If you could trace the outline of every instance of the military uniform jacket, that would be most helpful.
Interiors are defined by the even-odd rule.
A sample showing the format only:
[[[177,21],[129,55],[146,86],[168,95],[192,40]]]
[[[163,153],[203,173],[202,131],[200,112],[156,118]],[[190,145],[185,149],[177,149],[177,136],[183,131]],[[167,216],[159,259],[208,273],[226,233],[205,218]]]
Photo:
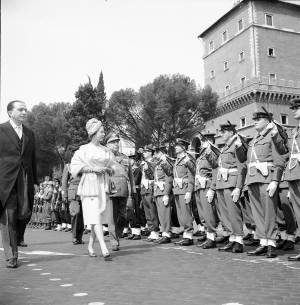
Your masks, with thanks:
[[[269,183],[272,181],[276,181],[280,182],[282,178],[283,170],[285,166],[285,162],[284,157],[279,154],[275,146],[270,134],[269,130],[264,130],[261,134],[257,134],[254,138],[249,144],[249,148],[247,154],[247,161],[248,169],[246,181],[247,185],[250,185],[254,183]]]
[[[154,171],[155,165],[152,159],[147,161],[142,161],[140,165],[141,170],[142,174],[141,183],[141,195],[149,194],[153,194],[154,178]],[[148,167],[149,168],[145,169],[144,163],[147,162]]]
[[[213,176],[211,188],[213,189],[217,189],[238,188],[242,190],[244,185],[247,171],[247,167],[245,162],[240,162],[236,154],[236,149],[234,143],[233,143],[236,138],[232,139],[222,148],[221,153],[218,158],[210,149],[210,152],[205,156],[212,166],[218,165],[217,171],[213,171]]]
[[[135,192],[134,188],[134,179],[131,166],[129,157],[124,154],[120,153],[116,153],[115,155],[116,163],[113,175],[110,178],[110,197],[128,197],[130,191],[130,194],[134,192]]]
[[[76,200],[78,195],[77,194],[78,186],[80,182],[81,177],[79,176],[73,177],[70,172],[69,164],[65,164],[63,171],[62,178],[62,187],[61,185],[62,191],[62,198],[65,199],[70,200],[68,201]]]
[[[283,179],[286,181],[291,181],[300,180],[300,127],[298,127],[293,130],[292,135],[292,139],[290,139],[289,144],[289,149],[290,153],[288,154],[286,159],[288,159],[284,173]],[[286,150],[285,148],[284,141],[280,136],[278,132],[273,138],[272,138],[277,150],[280,154],[285,154]]]
[[[201,154],[197,159],[196,161],[196,165],[195,184],[195,191],[202,189],[210,188],[212,181],[212,168],[205,155]]]
[[[187,193],[188,192],[192,193],[194,191],[195,177],[195,173],[196,167],[195,160],[191,158],[192,157],[186,154],[181,157],[176,159],[173,170],[173,178],[174,176],[173,185],[173,193],[176,195],[182,195]]]
[[[154,197],[159,196],[165,195],[169,195],[171,193],[173,185],[173,168],[171,164],[167,161],[156,164],[154,171]]]

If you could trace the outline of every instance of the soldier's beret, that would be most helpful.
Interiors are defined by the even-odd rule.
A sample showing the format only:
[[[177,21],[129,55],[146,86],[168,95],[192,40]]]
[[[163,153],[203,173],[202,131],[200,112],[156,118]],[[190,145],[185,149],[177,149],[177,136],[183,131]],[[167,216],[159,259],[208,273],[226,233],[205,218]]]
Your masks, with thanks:
[[[236,127],[236,124],[230,124],[232,125],[228,124],[220,124],[220,131],[230,131],[234,130],[232,129]]]
[[[117,142],[115,141],[120,141],[120,138],[118,134],[113,133],[109,135],[107,139],[106,143]]]
[[[150,143],[149,145],[145,145],[143,149],[143,151],[147,151],[154,152],[155,150],[155,149]]]
[[[272,113],[260,112],[254,112],[253,115],[252,119],[254,120],[258,120],[262,118],[269,119],[269,115],[270,116],[272,117],[273,115]]]
[[[181,138],[177,138],[175,142],[175,145],[179,145],[185,148],[186,149],[187,149],[190,143],[188,143],[190,142],[186,140]]]
[[[290,109],[295,109],[300,108],[300,98],[295,98],[291,100],[290,101]]]

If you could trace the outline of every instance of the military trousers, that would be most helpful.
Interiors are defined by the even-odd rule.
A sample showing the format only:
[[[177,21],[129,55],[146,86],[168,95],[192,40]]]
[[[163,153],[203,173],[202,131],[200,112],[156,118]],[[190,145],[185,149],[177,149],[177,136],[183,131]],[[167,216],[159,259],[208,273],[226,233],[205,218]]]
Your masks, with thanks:
[[[277,233],[277,220],[278,194],[278,189],[275,193],[271,198],[267,192],[268,184],[258,183],[253,183],[248,186],[248,191],[251,208],[256,227],[256,232],[257,238],[271,240],[275,241]]]
[[[207,229],[209,233],[214,233],[216,232],[217,222],[217,214],[214,199],[212,203],[208,203],[206,196],[207,189],[198,189],[195,193],[196,202],[199,215],[200,218],[200,214],[204,219]]]
[[[290,197],[291,202],[295,215],[296,220],[298,225],[298,230],[300,226],[300,180],[296,180],[294,181],[289,181],[289,185]]]
[[[193,221],[191,203],[186,203],[185,200],[185,194],[181,194],[177,195],[178,194],[174,195],[177,213],[177,215],[180,226],[184,228],[184,233],[189,233],[192,237],[193,231]]]
[[[119,240],[122,235],[125,225],[126,227],[127,221],[126,209],[127,201],[127,197],[111,197],[109,201],[111,202],[107,203],[112,205],[107,209],[109,214],[108,217],[108,227],[111,245],[119,245]]]
[[[277,215],[277,219],[279,230],[281,231],[285,230],[288,235],[294,236],[296,232],[297,228],[297,226],[294,213],[291,202],[289,200],[287,196],[288,192],[288,189],[284,188],[285,189],[280,189],[279,194],[279,201]]]
[[[255,224],[249,200],[248,192],[246,192],[242,198],[240,200],[241,207],[242,209],[243,221],[246,227],[250,232],[255,231]]]
[[[142,203],[144,210],[147,223],[148,227],[150,231],[159,232],[159,223],[157,209],[155,202],[154,203],[152,194],[148,193],[149,194],[143,194],[142,197]]]
[[[236,236],[242,236],[244,235],[243,228],[243,220],[241,206],[239,200],[237,203],[233,202],[231,194],[234,188],[227,188],[225,189],[220,189],[216,190],[219,207],[221,211],[221,217],[223,217],[226,228],[229,229],[230,234]]]
[[[164,233],[162,234],[171,232],[171,211],[170,202],[165,206],[163,202],[163,196],[156,196],[155,198],[155,202],[157,209],[160,226],[161,232]]]

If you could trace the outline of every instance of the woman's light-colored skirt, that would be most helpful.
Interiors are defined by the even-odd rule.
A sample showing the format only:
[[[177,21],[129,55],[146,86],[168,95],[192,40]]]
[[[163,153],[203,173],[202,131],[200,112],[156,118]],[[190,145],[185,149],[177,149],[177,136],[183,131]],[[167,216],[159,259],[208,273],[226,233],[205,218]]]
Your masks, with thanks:
[[[99,197],[86,197],[82,198],[82,209],[83,213],[84,225],[90,225],[107,223],[106,218],[107,220],[107,215],[109,212],[110,206],[109,202],[109,198],[107,195],[106,200],[106,206],[104,211],[102,211],[103,209],[103,204],[104,203],[100,202]]]

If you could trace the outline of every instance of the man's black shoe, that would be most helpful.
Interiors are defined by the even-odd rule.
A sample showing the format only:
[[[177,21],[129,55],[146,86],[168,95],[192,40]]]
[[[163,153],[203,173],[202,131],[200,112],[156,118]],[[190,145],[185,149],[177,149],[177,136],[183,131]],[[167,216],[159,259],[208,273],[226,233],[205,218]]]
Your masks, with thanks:
[[[81,240],[75,239],[73,241],[73,245],[83,244],[85,243]]]
[[[27,247],[28,245],[23,241],[20,242],[16,245],[19,247]]]
[[[118,245],[113,245],[112,247],[112,251],[119,251],[120,249]]]
[[[171,238],[167,237],[168,236],[164,236],[155,242],[158,244],[166,244],[171,243]]]
[[[171,233],[171,239],[176,239],[180,238],[180,235],[176,233]]]
[[[288,259],[288,261],[300,261],[300,254],[293,256],[289,256]]]
[[[293,242],[289,240],[288,239],[282,249],[284,251],[294,250],[294,242]]]
[[[216,243],[224,243],[229,241],[229,236],[220,236],[216,238]]]
[[[252,251],[248,251],[247,254],[249,256],[256,256],[265,255],[267,253],[268,249],[268,247],[266,246],[259,246],[259,247]]]
[[[278,249],[282,249],[285,245],[287,241],[288,240],[279,239],[281,240],[276,241],[276,248]]]
[[[141,240],[141,235],[134,235],[132,239],[133,240]]]
[[[275,252],[276,248],[272,246],[268,246],[267,249],[267,253],[266,257],[269,258],[273,258],[277,257],[276,250]]]
[[[248,239],[250,240],[245,240],[244,243],[246,246],[259,246],[260,242],[260,240],[258,239]]]
[[[224,252],[231,252],[234,246],[235,242],[230,242],[228,243],[223,247],[218,248],[219,251]]]
[[[131,234],[126,237],[124,238],[127,240],[132,240],[133,239],[135,235],[133,234]]]
[[[197,240],[198,243],[204,243],[202,242],[206,241],[207,238],[206,235],[204,235],[199,238]]]
[[[206,242],[201,245],[197,245],[197,246],[202,248],[203,249],[209,249],[216,248],[216,242],[212,240],[208,239]]]
[[[253,234],[248,233],[243,239],[243,241],[249,240],[253,239]]]
[[[295,239],[295,244],[299,243],[300,241],[300,236],[297,236]]]
[[[17,260],[16,258],[12,258],[8,260],[6,264],[6,267],[9,268],[17,268]]]
[[[194,233],[193,236],[199,237],[204,236],[206,236],[206,232],[204,231],[198,231]]]
[[[175,245],[182,246],[186,246],[193,245],[193,239],[183,238],[183,239],[177,242],[174,242]]]
[[[232,250],[233,253],[243,253],[243,245],[239,243],[235,242],[234,246]]]

